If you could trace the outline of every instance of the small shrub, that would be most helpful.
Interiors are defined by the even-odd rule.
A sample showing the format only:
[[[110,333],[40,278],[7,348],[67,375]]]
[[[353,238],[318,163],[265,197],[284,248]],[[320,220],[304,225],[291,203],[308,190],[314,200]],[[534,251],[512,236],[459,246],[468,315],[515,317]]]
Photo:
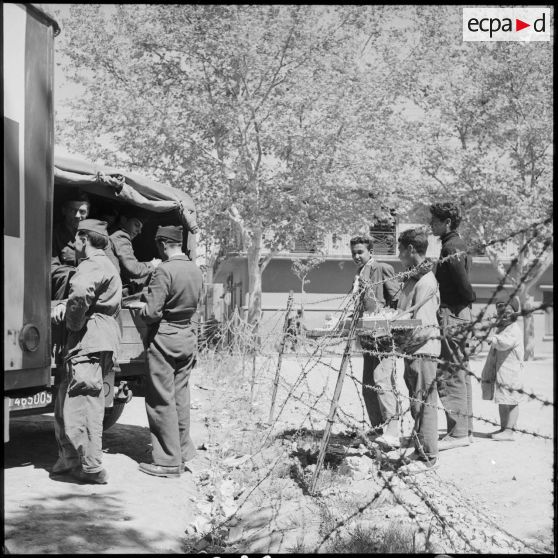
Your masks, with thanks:
[[[417,548],[416,540],[418,531],[406,524],[400,522],[396,523],[391,523],[385,530],[378,527],[366,527],[358,525],[344,536],[336,535],[328,546],[327,551],[331,553],[370,553],[389,554],[393,553],[406,554],[413,554],[423,552],[427,552],[427,548]]]

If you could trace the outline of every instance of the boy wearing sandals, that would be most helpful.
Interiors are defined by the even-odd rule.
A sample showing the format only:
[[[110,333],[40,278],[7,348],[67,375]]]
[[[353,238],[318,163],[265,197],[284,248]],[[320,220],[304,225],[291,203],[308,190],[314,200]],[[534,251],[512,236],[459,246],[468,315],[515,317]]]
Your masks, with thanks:
[[[436,379],[437,363],[434,359],[440,356],[441,346],[437,315],[440,303],[440,296],[438,283],[432,269],[432,263],[425,257],[428,245],[428,234],[424,227],[402,231],[398,239],[399,258],[410,274],[404,283],[399,297],[397,317],[405,319],[420,319],[422,325],[411,333],[406,341],[404,350],[417,358],[405,359],[404,379],[409,391],[411,413],[415,422],[412,435],[416,450],[406,459],[407,463],[398,469],[400,474],[415,474],[436,469],[438,465],[438,449],[437,398]]]
[[[499,405],[500,425],[500,430],[491,434],[492,439],[498,441],[513,441],[515,428],[519,412],[519,404],[524,395],[518,391],[522,386],[522,378],[524,351],[523,336],[517,321],[519,310],[519,300],[515,297],[507,301],[500,301],[496,303],[498,318],[495,333],[490,340],[491,346],[482,373],[483,399],[492,400]]]

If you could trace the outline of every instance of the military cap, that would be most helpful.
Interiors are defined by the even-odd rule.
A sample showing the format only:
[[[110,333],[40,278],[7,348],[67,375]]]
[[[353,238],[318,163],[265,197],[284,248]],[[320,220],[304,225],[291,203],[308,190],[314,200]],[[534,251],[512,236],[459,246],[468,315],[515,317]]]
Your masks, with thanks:
[[[159,226],[156,233],[155,238],[159,238],[169,240],[175,242],[182,242],[183,238],[183,232],[182,226]]]
[[[96,219],[84,219],[78,223],[78,232],[81,231],[92,232],[108,237],[107,226],[107,222]]]

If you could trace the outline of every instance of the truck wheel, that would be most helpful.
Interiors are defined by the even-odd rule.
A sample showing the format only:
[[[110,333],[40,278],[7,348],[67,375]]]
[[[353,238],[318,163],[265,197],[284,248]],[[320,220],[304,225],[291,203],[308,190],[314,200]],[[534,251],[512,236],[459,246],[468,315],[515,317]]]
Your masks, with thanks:
[[[107,430],[113,426],[118,421],[122,414],[126,403],[123,401],[114,401],[113,407],[106,408],[103,421],[103,430]]]

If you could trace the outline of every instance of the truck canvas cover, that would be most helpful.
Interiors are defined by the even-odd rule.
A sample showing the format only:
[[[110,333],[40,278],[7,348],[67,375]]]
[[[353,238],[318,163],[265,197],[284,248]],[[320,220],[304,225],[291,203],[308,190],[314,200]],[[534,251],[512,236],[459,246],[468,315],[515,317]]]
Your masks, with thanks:
[[[78,187],[82,190],[111,199],[122,201],[153,212],[162,213],[172,211],[179,211],[185,226],[191,233],[196,233],[198,229],[196,220],[195,205],[191,197],[187,193],[167,185],[162,184],[140,175],[120,169],[99,165],[68,156],[54,154],[54,167],[63,171],[87,175],[95,174],[99,172],[112,176],[122,176],[125,180],[125,185],[119,193],[112,188],[104,184],[79,185]]]

